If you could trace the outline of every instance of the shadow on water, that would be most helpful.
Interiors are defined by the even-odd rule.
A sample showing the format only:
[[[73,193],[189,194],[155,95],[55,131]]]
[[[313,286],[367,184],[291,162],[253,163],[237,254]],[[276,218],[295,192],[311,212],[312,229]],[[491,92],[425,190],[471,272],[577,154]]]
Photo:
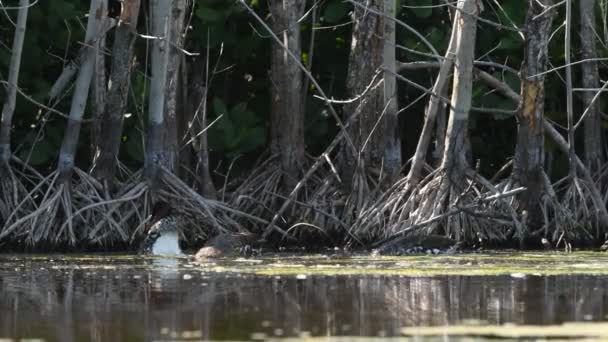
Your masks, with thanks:
[[[192,263],[187,259],[145,259],[134,256],[0,256],[0,338],[31,338],[66,341],[119,341],[132,340],[263,339],[268,337],[337,336],[398,336],[404,327],[455,325],[474,321],[478,324],[493,325],[509,323],[532,325],[551,325],[577,321],[608,321],[608,276],[604,274],[575,274],[543,275],[532,273],[501,273],[480,276],[463,274],[410,276],[384,274],[314,274],[316,260],[292,258],[289,264],[298,266],[302,272],[298,274],[260,274],[263,266],[275,265],[279,259],[265,260],[229,260],[200,265]],[[404,268],[404,258],[390,262]],[[358,264],[381,262],[365,259]],[[349,260],[341,259],[339,264],[348,266]],[[331,259],[321,258],[325,264]]]

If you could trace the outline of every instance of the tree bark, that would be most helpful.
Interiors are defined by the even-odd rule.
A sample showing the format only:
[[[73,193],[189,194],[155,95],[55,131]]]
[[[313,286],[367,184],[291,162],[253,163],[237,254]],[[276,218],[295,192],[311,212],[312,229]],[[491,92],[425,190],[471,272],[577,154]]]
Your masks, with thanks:
[[[270,76],[272,85],[271,98],[271,151],[273,155],[279,156],[280,166],[283,173],[282,186],[283,191],[287,193],[297,184],[305,158],[304,127],[304,111],[302,107],[302,73],[297,63],[292,60],[287,52],[278,44],[272,43]],[[294,0],[272,0],[270,4],[273,30],[282,41],[282,42],[296,57],[301,55],[301,46],[300,31],[298,21],[304,13],[306,1]]]
[[[577,179],[577,171],[576,160],[577,156],[575,148],[575,133],[574,120],[572,74],[571,59],[572,7],[572,0],[565,0],[565,36],[564,40],[565,70],[566,100],[566,109],[568,130],[567,130],[569,150],[568,156],[569,160],[569,172],[572,179]]]
[[[542,224],[543,220],[540,202],[543,186],[544,148],[543,121],[545,96],[544,85],[545,76],[542,74],[546,69],[548,58],[547,46],[554,14],[553,10],[543,12],[544,8],[535,0],[528,0],[529,6],[525,24],[525,45],[524,60],[521,72],[522,85],[519,106],[516,116],[518,126],[517,141],[513,169],[513,179],[519,184],[527,189],[518,199],[521,205],[521,210],[527,210],[527,225],[534,228]],[[553,0],[541,0],[542,5],[548,6],[552,5]]]
[[[457,48],[454,64],[455,69],[453,81],[453,89],[451,101],[452,106],[450,112],[446,136],[446,143],[441,168],[446,171],[449,179],[457,185],[461,185],[460,181],[466,179],[466,172],[470,167],[467,156],[468,146],[468,122],[472,99],[472,90],[473,68],[477,23],[476,17],[480,11],[477,0],[458,0],[458,7],[459,14],[456,18],[455,23],[457,30],[455,39]]]
[[[100,132],[101,126],[101,121],[103,114],[106,101],[107,89],[108,84],[107,82],[105,53],[106,45],[106,36],[103,32],[94,45],[96,50],[95,53],[95,61],[94,70],[91,87],[91,101],[92,116],[91,139],[91,151],[93,151],[93,160],[95,157],[94,152],[98,147],[101,142]],[[104,20],[108,20],[108,0],[102,0],[100,7],[102,11],[101,16]]]
[[[93,47],[87,47],[86,55],[77,77],[70,110],[67,126],[59,155],[58,170],[60,174],[60,178],[63,182],[67,182],[71,177],[75,163],[75,158],[78,142],[82,120],[84,113],[94,70],[96,49]],[[101,23],[106,19],[102,17],[103,9],[103,1],[99,0],[91,0],[90,8],[85,38],[85,42],[92,41],[100,31]]]
[[[385,110],[386,140],[386,146],[384,152],[384,166],[386,171],[388,184],[391,184],[396,181],[400,173],[401,165],[401,144],[398,115],[398,102],[396,76],[396,58],[395,54],[396,44],[396,32],[395,28],[396,4],[396,0],[384,0],[384,30],[383,49],[384,87],[383,102]]]
[[[168,41],[172,16],[172,7],[174,0],[150,0],[150,10],[152,22],[151,29],[152,33],[156,38],[153,42],[151,56],[151,71],[152,75],[149,98],[148,132],[146,146],[145,157],[144,174],[153,193],[156,191],[160,174],[160,170],[163,165],[164,147],[164,124],[165,90],[168,78],[167,74],[170,50],[171,48]]]
[[[123,9],[120,18],[120,22],[115,32],[112,54],[112,60],[109,89],[105,108],[100,118],[99,139],[94,155],[92,171],[93,176],[101,182],[110,185],[114,177],[116,165],[122,137],[124,112],[128,101],[128,97],[132,66],[134,58],[134,44],[136,37],[137,24],[140,6],[140,0],[125,0],[122,5]]]
[[[168,40],[170,44],[169,51],[169,62],[167,68],[167,77],[165,91],[164,130],[163,159],[163,164],[168,170],[175,171],[176,167],[179,147],[177,128],[177,92],[179,81],[180,68],[183,43],[183,35],[184,21],[187,4],[187,0],[173,0],[171,8],[171,20],[169,24],[169,35]]]
[[[11,54],[9,74],[8,85],[5,102],[2,109],[2,113],[0,129],[0,163],[2,168],[8,166],[11,156],[11,139],[12,119],[14,114],[16,103],[16,97],[23,45],[26,29],[29,4],[29,0],[20,0],[19,5],[19,9],[12,47]]]
[[[600,112],[601,105],[599,97],[594,103],[593,100],[595,93],[591,91],[586,91],[582,94],[584,107],[589,111],[584,120],[584,137],[585,161],[591,172],[593,173],[598,172],[603,163],[604,159],[602,145],[602,130]],[[581,25],[580,29],[581,41],[581,58],[593,60],[597,57],[595,38],[595,25],[596,21],[595,12],[595,0],[580,0],[580,7]],[[597,61],[590,61],[581,64],[582,74],[582,83],[584,88],[595,89],[599,88],[599,74]]]
[[[384,98],[383,89],[377,86],[382,79],[378,73],[384,62],[384,19],[368,11],[362,6],[356,6],[353,10],[353,18],[354,22],[348,66],[347,83],[347,92],[350,99],[361,98],[344,106],[345,122],[350,116],[359,115],[348,129],[350,139],[356,147],[358,155],[354,155],[352,150],[345,145],[340,156],[340,175],[348,191],[352,190],[356,169],[364,170],[372,166],[380,169],[383,165],[387,143],[387,136],[394,132],[387,133],[387,120],[382,118],[384,106]],[[384,0],[373,0],[366,3],[369,8],[378,13],[383,13]]]
[[[444,110],[443,101],[437,96],[431,95],[427,106],[424,124],[412,162],[408,177],[411,186],[415,186],[420,181],[421,173],[425,160],[432,135],[432,132],[435,122],[440,110]],[[432,89],[433,94],[447,94],[448,82],[454,63],[454,57],[457,45],[455,41],[458,28],[457,26],[460,18],[460,12],[457,12],[453,25],[452,32],[448,47],[443,61],[440,67],[439,73]],[[437,122],[437,131],[441,130],[443,134],[437,134],[436,138],[438,141],[443,137],[445,129],[445,119],[441,122]],[[441,149],[442,154],[445,149]]]

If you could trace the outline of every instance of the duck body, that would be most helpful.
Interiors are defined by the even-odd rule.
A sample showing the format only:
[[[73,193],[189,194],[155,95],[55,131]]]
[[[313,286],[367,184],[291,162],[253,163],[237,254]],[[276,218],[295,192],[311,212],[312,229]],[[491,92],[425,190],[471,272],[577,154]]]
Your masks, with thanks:
[[[229,256],[233,256],[241,254],[247,254],[257,242],[258,238],[257,234],[247,233],[222,233],[210,239],[195,255],[195,260],[205,260],[211,258],[215,258]]]

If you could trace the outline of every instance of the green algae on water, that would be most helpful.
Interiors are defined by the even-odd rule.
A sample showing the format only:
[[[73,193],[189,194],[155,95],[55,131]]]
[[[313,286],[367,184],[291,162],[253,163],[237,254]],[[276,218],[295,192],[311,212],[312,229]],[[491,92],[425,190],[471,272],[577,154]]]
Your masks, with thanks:
[[[602,339],[608,339],[608,323],[586,322],[576,322],[574,323],[565,323],[561,325],[518,325],[508,324],[496,326],[488,325],[464,325],[444,326],[422,327],[408,327],[401,330],[402,334],[408,336],[428,337],[439,336],[483,337],[487,338],[532,339],[548,338],[555,339],[585,339],[589,338]]]

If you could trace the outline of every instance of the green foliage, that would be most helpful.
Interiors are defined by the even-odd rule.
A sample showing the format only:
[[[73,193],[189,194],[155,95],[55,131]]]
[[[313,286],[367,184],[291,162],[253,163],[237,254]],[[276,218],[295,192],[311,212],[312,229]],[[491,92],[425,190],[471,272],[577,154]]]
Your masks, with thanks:
[[[432,16],[433,12],[433,5],[434,5],[432,0],[408,0],[407,3],[408,8],[415,16],[419,18],[426,19]]]
[[[345,18],[349,11],[351,7],[348,3],[341,0],[330,0],[326,6],[323,12],[323,18],[324,22],[331,24],[335,24],[341,21]]]
[[[231,158],[238,155],[253,151],[262,147],[266,142],[266,131],[260,119],[251,111],[247,109],[247,104],[242,102],[237,104],[229,110],[222,100],[217,97],[213,99],[213,112],[218,119],[214,125],[209,129],[209,139],[210,149],[216,152],[220,152]]]
[[[209,132],[209,144],[214,152],[214,161],[245,155],[253,156],[267,145],[271,87],[268,76],[271,40],[265,28],[248,14],[239,1],[201,0],[196,2],[186,39],[186,50],[201,55],[198,60],[217,72],[209,75],[209,122],[222,115]],[[61,72],[65,62],[74,58],[81,46],[88,7],[87,1],[56,0],[38,2],[30,10],[19,85],[38,102],[47,103],[47,92]],[[319,5],[317,23],[311,23],[310,15],[300,21],[303,51],[301,57],[325,92],[337,99],[349,98],[345,88],[352,26],[349,22],[353,4],[343,0],[328,0],[314,3]],[[24,158],[32,147],[31,164],[53,167],[61,141],[66,120],[52,113],[45,125],[43,142],[34,143],[35,133],[42,123],[38,108],[18,95],[14,134],[15,146],[21,146],[18,155]],[[143,160],[142,130],[145,126],[150,61],[146,57],[150,41],[139,38],[136,44],[137,63],[132,79],[128,111],[135,114],[125,122],[121,161],[129,165],[139,165]],[[515,140],[515,122],[511,115],[495,111],[490,113],[473,113],[471,124],[471,139],[476,157],[489,159],[488,169],[510,156]],[[446,49],[451,29],[450,8],[435,0],[397,0],[397,18],[415,28],[443,55]],[[524,45],[521,34],[480,22],[478,28],[476,57],[480,59],[505,64],[516,70],[521,66]],[[306,146],[313,154],[322,151],[338,130],[322,101],[311,96],[318,92],[311,84],[306,93]],[[481,17],[507,27],[523,26],[527,7],[521,0],[486,2]],[[546,77],[547,116],[560,123],[565,122],[563,83],[555,73]],[[511,101],[475,82],[473,106],[490,109],[511,110],[516,107]],[[14,28],[3,14],[0,18],[0,78],[6,79]],[[406,109],[402,115],[408,126],[406,153],[416,143],[426,99]],[[427,54],[430,50],[413,33],[397,24],[398,45]],[[563,65],[563,29],[554,34],[549,50],[552,65]],[[437,70],[406,71],[407,79],[430,88]],[[400,107],[405,107],[421,94],[418,90],[400,81],[399,86]],[[520,82],[517,76],[509,72],[482,67],[518,91]],[[79,163],[87,163],[90,158],[87,142],[90,133],[86,124],[82,127]],[[248,4],[268,23],[272,20],[267,7],[268,1],[248,0]],[[434,59],[397,48],[398,59],[404,62]],[[69,110],[71,97],[69,93],[55,108],[65,113]],[[332,27],[316,31],[313,55],[309,50],[312,27]],[[146,34],[146,10],[139,19],[139,33]],[[555,28],[563,22],[563,12],[554,21]],[[599,56],[606,56],[606,49],[600,47]],[[17,11],[7,11],[14,21]],[[598,35],[603,36],[602,28],[598,23]],[[7,5],[12,6],[17,1],[6,1]],[[108,46],[113,42],[110,31]],[[210,61],[203,60],[209,52]]]

